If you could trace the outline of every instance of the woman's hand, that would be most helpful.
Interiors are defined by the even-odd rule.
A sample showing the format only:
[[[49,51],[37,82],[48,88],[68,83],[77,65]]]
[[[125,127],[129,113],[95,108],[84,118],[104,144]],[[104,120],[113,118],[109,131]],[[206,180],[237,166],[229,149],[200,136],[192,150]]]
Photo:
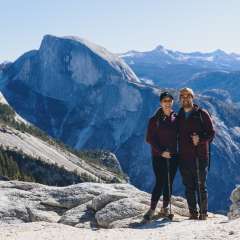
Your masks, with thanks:
[[[195,133],[193,133],[192,137],[191,135],[194,146],[197,146],[199,143],[199,135],[198,135]]]
[[[171,153],[169,151],[165,151],[160,155],[164,158],[170,159],[171,157]]]

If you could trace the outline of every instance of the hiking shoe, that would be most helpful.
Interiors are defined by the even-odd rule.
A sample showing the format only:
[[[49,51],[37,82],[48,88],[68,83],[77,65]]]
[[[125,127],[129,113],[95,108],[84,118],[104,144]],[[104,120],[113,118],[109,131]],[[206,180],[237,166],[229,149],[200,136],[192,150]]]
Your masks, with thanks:
[[[169,210],[169,208],[167,207],[164,208],[163,206],[160,210],[159,214],[157,215],[164,217],[168,217],[170,213]]]
[[[198,213],[196,212],[192,212],[191,214],[190,212],[189,220],[198,220]]]
[[[148,221],[151,220],[153,217],[155,212],[156,211],[150,208],[144,215],[143,217],[145,221],[146,220]]]
[[[207,220],[208,215],[205,213],[203,213],[199,215],[199,220]]]

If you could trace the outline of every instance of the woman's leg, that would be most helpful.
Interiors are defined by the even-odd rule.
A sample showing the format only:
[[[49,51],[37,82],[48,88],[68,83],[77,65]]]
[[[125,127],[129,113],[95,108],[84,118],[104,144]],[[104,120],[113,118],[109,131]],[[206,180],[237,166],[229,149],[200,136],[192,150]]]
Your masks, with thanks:
[[[151,208],[153,211],[156,207],[163,190],[164,180],[166,177],[166,173],[164,173],[164,169],[166,169],[167,168],[163,166],[165,165],[164,162],[166,160],[160,157],[153,157],[152,159],[152,163],[155,176],[155,183],[154,187],[152,191],[151,202]]]

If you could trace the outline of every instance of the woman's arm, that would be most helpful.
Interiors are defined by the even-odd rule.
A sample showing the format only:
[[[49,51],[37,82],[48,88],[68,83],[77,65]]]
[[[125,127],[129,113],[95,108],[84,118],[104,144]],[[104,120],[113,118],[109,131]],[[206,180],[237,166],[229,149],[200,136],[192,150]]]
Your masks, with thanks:
[[[149,121],[147,130],[146,139],[145,139],[147,143],[149,143],[155,151],[157,151],[159,154],[160,156],[166,149],[166,148],[157,144],[156,139],[155,133],[156,129],[156,124],[153,118],[152,117]]]

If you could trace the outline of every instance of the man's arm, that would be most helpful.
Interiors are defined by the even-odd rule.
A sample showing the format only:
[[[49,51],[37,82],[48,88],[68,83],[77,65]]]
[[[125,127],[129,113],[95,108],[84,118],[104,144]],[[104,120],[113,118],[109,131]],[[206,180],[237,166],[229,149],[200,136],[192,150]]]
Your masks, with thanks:
[[[204,134],[202,134],[198,137],[200,137],[200,144],[203,144],[207,142],[212,142],[213,139],[215,135],[215,132],[211,118],[209,114],[206,110],[201,110],[200,115],[201,113],[202,122]]]

